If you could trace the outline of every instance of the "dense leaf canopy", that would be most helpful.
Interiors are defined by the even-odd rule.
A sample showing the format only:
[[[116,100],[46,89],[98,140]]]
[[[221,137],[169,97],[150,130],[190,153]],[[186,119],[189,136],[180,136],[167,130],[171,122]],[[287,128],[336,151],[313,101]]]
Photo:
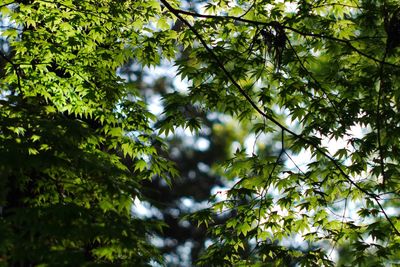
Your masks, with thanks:
[[[233,183],[232,187],[210,199],[210,207],[187,217],[208,228],[210,244],[197,263],[206,266],[295,266],[380,266],[400,263],[400,223],[398,215],[399,202],[400,110],[400,5],[395,1],[354,0],[244,1],[223,0],[186,2],[175,0],[127,1],[105,0],[20,0],[1,2],[2,28],[0,122],[0,263],[12,266],[95,265],[99,264],[139,266],[162,260],[150,240],[162,223],[137,218],[131,211],[133,201],[144,197],[143,182],[162,178],[167,184],[178,174],[171,160],[165,159],[166,149],[163,139],[180,127],[201,132],[208,124],[203,114],[211,112],[237,120],[254,140],[253,148],[239,147],[229,161],[213,170]],[[181,77],[188,80],[188,89],[163,94],[165,111],[161,117],[151,115],[137,88],[118,76],[120,69],[129,62],[142,66],[157,66],[165,59],[175,64]]]

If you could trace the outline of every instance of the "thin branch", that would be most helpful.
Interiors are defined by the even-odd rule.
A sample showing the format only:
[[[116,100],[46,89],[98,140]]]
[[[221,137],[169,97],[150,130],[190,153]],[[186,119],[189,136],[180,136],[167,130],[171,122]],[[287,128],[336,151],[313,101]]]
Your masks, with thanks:
[[[349,40],[337,38],[332,36],[328,36],[323,34],[313,33],[309,33],[303,32],[299,30],[289,26],[282,26],[282,27],[290,30],[299,34],[303,36],[307,36],[325,39],[342,43],[346,45],[359,54],[380,64],[382,64],[397,68],[400,68],[400,65],[398,65],[388,62],[386,62],[369,55],[355,47],[351,44],[352,40]]]
[[[340,232],[341,234],[343,231],[343,229],[344,221],[346,217],[346,212],[348,204],[348,198],[351,192],[351,185],[348,192],[348,193],[345,199],[345,202],[343,212],[341,225]],[[337,244],[340,238],[339,235],[338,235],[332,247],[332,249],[329,255],[331,255]]]
[[[328,94],[319,82],[305,66],[301,59],[300,58],[297,52],[291,43],[289,39],[287,39],[289,45],[294,54],[300,65],[300,66],[314,82],[319,88],[326,97],[328,101],[331,105],[337,114],[339,114],[339,112],[336,107],[336,106],[330,98]]]
[[[303,172],[301,169],[289,154],[285,151],[284,153],[285,153],[287,157],[291,160],[295,167],[299,170],[302,175],[307,176],[305,172],[304,174],[304,170]]]
[[[253,2],[249,8],[241,15],[238,17],[241,18],[248,14],[248,13],[254,6],[256,2],[256,0],[253,0]]]
[[[314,37],[338,42],[342,43],[348,46],[353,50],[359,54],[378,63],[398,68],[400,68],[400,66],[389,62],[384,62],[370,55],[369,55],[355,47],[351,44],[352,40],[342,39],[327,35],[316,33],[312,33],[302,32],[301,30],[285,25],[283,25],[276,21],[266,22],[247,19],[240,17],[231,16],[211,15],[194,12],[178,9],[173,8],[170,4],[168,9],[175,14],[182,14],[194,17],[207,18],[205,19],[228,20],[232,20],[241,22],[255,25],[270,26],[274,26],[278,25],[283,28],[304,36]],[[165,0],[161,0],[162,3],[165,4]]]
[[[377,136],[378,145],[379,157],[379,162],[381,170],[382,180],[382,184],[384,187],[387,176],[386,178],[384,155],[381,138],[381,126],[380,109],[381,100],[384,96],[384,94],[383,90],[386,90],[385,85],[386,87],[384,80],[384,64],[380,64],[379,75],[379,85],[378,98],[376,110],[376,114]],[[383,56],[383,60],[381,61],[385,61],[386,58],[388,53],[388,47],[386,44],[386,48]],[[383,102],[382,107],[384,104]]]
[[[166,8],[180,20],[190,29],[213,59],[217,66],[237,89],[240,93],[254,109],[259,114],[269,120],[277,126],[283,131],[285,131],[291,135],[309,145],[326,158],[333,163],[335,167],[349,183],[375,201],[380,208],[381,211],[397,235],[400,236],[400,233],[380,203],[377,195],[368,191],[353,181],[334,158],[328,154],[311,140],[305,137],[301,134],[297,134],[279,122],[273,116],[263,112],[246,92],[236,81],[212,49],[208,45],[200,34],[187,20],[182,17],[181,13],[192,15],[192,12],[178,10],[174,8],[165,0],[160,0],[162,4],[164,4]],[[213,18],[225,18],[220,16],[204,15]],[[239,19],[244,21],[253,22],[245,19]],[[376,61],[380,62],[382,61],[378,60]]]
[[[19,65],[16,64],[10,59],[1,51],[0,52],[0,57],[7,61],[13,67],[15,74],[16,72],[18,87],[20,91],[22,91],[21,80],[20,74],[21,70]]]
[[[281,136],[281,150],[270,173],[268,178],[266,180],[261,193],[260,195],[261,197],[259,210],[258,215],[256,230],[256,235],[255,238],[257,243],[258,241],[258,228],[260,227],[261,217],[261,209],[263,205],[267,203],[267,193],[268,183],[269,183],[274,172],[276,168],[279,164],[279,162],[282,156],[285,152],[284,133],[282,129]],[[255,250],[257,246],[256,245],[249,255],[251,255]]]

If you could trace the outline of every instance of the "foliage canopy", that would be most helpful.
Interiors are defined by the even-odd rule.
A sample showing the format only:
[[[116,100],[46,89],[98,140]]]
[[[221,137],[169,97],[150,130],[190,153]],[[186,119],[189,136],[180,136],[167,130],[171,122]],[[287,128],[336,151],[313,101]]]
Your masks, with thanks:
[[[208,227],[212,242],[198,263],[205,266],[254,265],[288,266],[298,264],[305,266],[333,266],[333,251],[339,252],[338,265],[381,266],[400,262],[399,180],[400,38],[400,7],[397,1],[350,0],[248,1],[200,1],[187,8],[187,3],[175,0],[127,1],[23,0],[0,3],[3,18],[2,35],[5,42],[2,53],[0,128],[0,204],[3,208],[0,223],[0,262],[6,265],[22,265],[147,264],[152,260],[161,260],[148,237],[161,224],[136,218],[130,213],[133,199],[142,197],[141,185],[144,180],[162,176],[166,181],[177,174],[172,163],[162,157],[164,147],[162,137],[181,127],[201,132],[202,123],[197,109],[231,116],[252,127],[249,133],[256,136],[252,153],[242,147],[218,170],[235,183],[233,187],[211,200],[211,207],[192,215],[192,219]],[[117,75],[118,69],[131,60],[143,66],[155,66],[165,59],[175,62],[181,77],[189,80],[188,92],[174,92],[163,96],[166,107],[162,118],[156,118],[149,112],[137,89],[130,87]],[[277,152],[263,150],[263,142],[276,142]],[[301,166],[293,157],[298,154],[305,159]]]

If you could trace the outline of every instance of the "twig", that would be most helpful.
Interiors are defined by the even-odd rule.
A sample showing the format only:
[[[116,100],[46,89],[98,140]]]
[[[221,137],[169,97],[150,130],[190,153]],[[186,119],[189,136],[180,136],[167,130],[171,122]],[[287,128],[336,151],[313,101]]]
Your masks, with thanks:
[[[238,17],[240,18],[244,17],[247,13],[248,15],[248,13],[254,6],[256,2],[256,0],[253,0],[253,2],[249,8],[241,15]]]
[[[21,92],[22,90],[21,82],[20,71],[21,71],[20,66],[16,64],[10,59],[6,56],[5,55],[1,50],[0,52],[0,57],[1,57],[9,63],[10,63],[14,70],[16,74],[17,78],[18,87]]]
[[[319,82],[305,66],[301,59],[300,58],[297,52],[291,43],[289,39],[287,39],[289,45],[294,54],[300,65],[300,66],[314,82],[319,88],[326,97],[328,101],[331,105],[337,114],[339,114],[339,112],[336,107],[336,106],[330,98],[328,94]],[[340,118],[339,119],[340,121]]]
[[[232,16],[210,15],[194,12],[183,10],[173,8],[170,4],[168,9],[175,14],[182,14],[194,17],[206,18],[206,19],[229,20],[233,20],[255,25],[270,26],[274,26],[279,25],[283,28],[304,36],[308,36],[313,37],[330,40],[342,43],[348,46],[353,50],[361,55],[374,61],[378,63],[398,68],[400,68],[400,66],[389,62],[384,62],[370,55],[369,55],[355,47],[351,44],[352,40],[341,39],[336,37],[331,36],[317,33],[312,33],[302,32],[301,30],[285,25],[283,25],[276,21],[266,22],[247,19],[239,17]],[[166,5],[165,0],[161,0],[162,3]]]

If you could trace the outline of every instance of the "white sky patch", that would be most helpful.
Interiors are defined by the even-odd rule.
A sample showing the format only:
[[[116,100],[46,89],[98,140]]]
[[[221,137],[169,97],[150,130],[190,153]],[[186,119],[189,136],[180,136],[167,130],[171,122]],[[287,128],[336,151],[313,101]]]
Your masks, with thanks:
[[[256,140],[256,137],[254,133],[252,133],[245,139],[244,144],[246,150],[246,154],[251,155],[256,153],[256,148],[255,144]]]
[[[231,149],[232,153],[234,153],[238,150],[242,149],[242,148],[241,144],[237,141],[233,141],[235,142],[232,142]]]
[[[182,79],[180,75],[177,75],[173,80],[173,85],[176,90],[180,92],[188,92],[188,87],[189,81],[186,79],[188,78]]]
[[[321,143],[322,145],[323,146],[327,147],[330,154],[332,155],[336,153],[339,149],[344,148],[348,149],[350,151],[354,151],[354,149],[349,143],[349,139],[354,138],[362,138],[364,135],[363,130],[361,126],[357,125],[358,126],[352,126],[348,132],[347,136],[345,137],[340,138],[336,140],[332,138],[332,139],[323,138]]]
[[[202,209],[207,208],[210,206],[208,202],[209,201],[195,202],[192,198],[184,197],[180,199],[180,207],[183,212],[194,212]]]
[[[156,79],[162,77],[174,78],[176,76],[177,68],[167,61],[163,61],[160,66],[153,67],[155,66],[148,67],[144,67],[143,70],[152,75],[147,75],[144,79],[145,82],[150,84]]]
[[[152,95],[148,100],[148,108],[150,111],[152,113],[157,116],[161,115],[163,111],[162,102],[162,101],[161,97],[157,95]]]
[[[151,216],[151,214],[149,210],[145,207],[144,203],[137,198],[135,198],[134,203],[133,209],[135,213],[139,215],[140,216],[147,217]]]
[[[337,139],[331,138],[333,139],[323,138],[321,141],[321,146],[327,148],[330,155],[334,155],[339,149],[345,148],[349,151],[353,153],[354,149],[349,143],[349,139],[354,138],[362,138],[365,134],[365,130],[360,125],[356,125],[351,127],[349,131],[347,136]],[[297,154],[290,154],[290,158],[287,159],[286,166],[290,169],[297,169],[298,166],[303,172],[307,172],[308,166],[307,168],[308,163],[312,162],[313,158],[309,150],[304,150]],[[352,164],[348,159],[345,163]]]
[[[137,198],[135,198],[134,202],[131,209],[132,213],[140,218],[150,218],[153,216],[157,217],[158,219],[162,219],[163,217],[162,213],[157,209],[151,206],[148,202],[142,201]]]
[[[338,140],[332,139],[328,139],[324,138],[323,140],[322,138],[321,145],[323,147],[327,147],[328,151],[331,155],[335,154],[338,150],[343,148],[347,148],[346,143],[347,142],[345,139],[341,138],[337,139]]]
[[[306,172],[308,168],[307,164],[308,165],[311,161],[312,159],[312,155],[310,151],[308,150],[303,150],[303,151],[296,155],[290,155],[289,153],[290,157],[286,162],[286,164],[287,168],[292,169],[296,169],[297,172],[297,167],[299,167],[300,168],[302,172]]]
[[[209,148],[210,144],[210,141],[205,138],[201,137],[197,139],[194,145],[195,149],[196,149],[200,151],[205,151]]]
[[[285,4],[285,12],[290,13],[296,13],[297,11],[298,6],[297,3],[292,2],[288,2],[286,3]]]
[[[289,2],[283,3],[286,1],[285,0],[275,0],[274,3],[270,4],[266,4],[265,6],[265,10],[269,12],[278,4],[282,4],[284,3],[285,7],[284,12],[287,13],[295,13],[297,12],[298,4],[294,2]]]

